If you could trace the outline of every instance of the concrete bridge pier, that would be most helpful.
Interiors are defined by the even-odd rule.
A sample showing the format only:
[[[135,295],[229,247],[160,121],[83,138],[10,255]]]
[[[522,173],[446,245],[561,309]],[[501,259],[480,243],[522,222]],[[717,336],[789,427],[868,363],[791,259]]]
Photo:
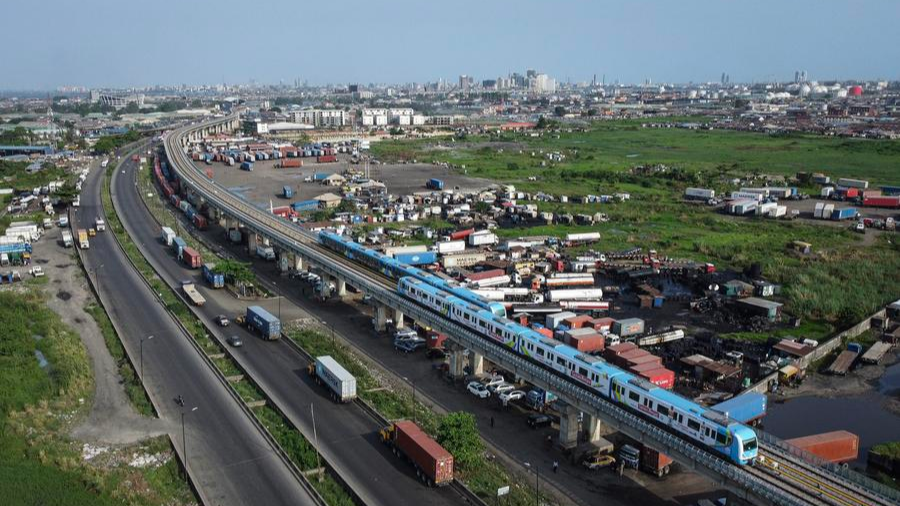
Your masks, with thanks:
[[[405,316],[403,312],[401,310],[397,309],[396,309],[394,313],[394,320],[395,328],[399,328],[404,326],[404,320]]]
[[[575,407],[565,403],[560,405],[560,422],[559,445],[564,449],[572,448],[578,444],[578,438],[579,426],[578,422],[579,410]]]
[[[345,297],[347,294],[346,285],[346,281],[340,278],[336,278],[335,282],[336,288],[337,296],[341,298]]]
[[[380,333],[386,331],[387,313],[387,307],[383,305],[377,305],[375,308],[375,313],[374,322],[375,330]]]
[[[468,358],[470,373],[474,375],[479,375],[483,374],[484,370],[484,359],[483,355],[477,353],[471,350],[470,349]]]
[[[582,430],[585,441],[590,442],[598,441],[601,437],[601,433],[603,426],[601,421],[597,417],[585,413],[582,424]]]
[[[298,272],[303,270],[304,265],[302,256],[301,256],[297,254],[293,254],[293,269]]]
[[[251,231],[248,236],[248,241],[247,241],[249,253],[251,256],[255,256],[258,243],[258,237],[256,233]]]
[[[450,350],[448,354],[449,358],[449,368],[448,372],[451,377],[455,379],[461,378],[465,376],[465,359],[464,350],[454,345],[448,348]]]

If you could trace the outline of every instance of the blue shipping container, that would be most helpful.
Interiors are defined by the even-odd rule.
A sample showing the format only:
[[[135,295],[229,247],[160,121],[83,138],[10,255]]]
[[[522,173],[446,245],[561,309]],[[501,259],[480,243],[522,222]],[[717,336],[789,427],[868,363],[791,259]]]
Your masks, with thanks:
[[[243,162],[240,166],[241,170],[252,171],[253,169],[253,163],[249,162]]]
[[[326,179],[329,175],[326,173],[315,173],[313,177],[314,180],[322,180]]]
[[[900,195],[900,186],[880,186],[883,195],[888,196],[895,196]]]
[[[713,410],[727,415],[734,420],[741,423],[748,423],[759,419],[766,415],[767,409],[767,399],[765,395],[757,392],[748,392],[721,403],[713,407]]]
[[[202,269],[203,276],[205,280],[211,287],[216,288],[223,288],[225,283],[224,282],[224,274],[218,274],[214,272],[215,264],[206,263],[208,264],[203,264]]]
[[[426,186],[427,188],[432,189],[439,190],[443,190],[444,186],[444,182],[442,180],[436,179],[431,179],[427,182]]]
[[[281,327],[280,320],[260,306],[248,306],[246,316],[247,322],[250,327],[261,333],[264,338],[268,340],[280,339]]]
[[[297,212],[308,211],[313,211],[319,209],[319,202],[316,200],[305,200],[307,201],[296,202],[291,205],[292,209]]]
[[[180,258],[182,254],[183,249],[187,247],[186,243],[181,237],[177,237],[173,240],[172,245],[177,257]]]
[[[833,220],[838,220],[851,219],[857,217],[857,210],[854,208],[845,208],[841,209],[836,209],[832,211],[831,218]]]
[[[418,265],[425,265],[437,262],[437,252],[417,252],[415,253],[399,253],[394,256],[396,260],[404,264],[413,266]]]

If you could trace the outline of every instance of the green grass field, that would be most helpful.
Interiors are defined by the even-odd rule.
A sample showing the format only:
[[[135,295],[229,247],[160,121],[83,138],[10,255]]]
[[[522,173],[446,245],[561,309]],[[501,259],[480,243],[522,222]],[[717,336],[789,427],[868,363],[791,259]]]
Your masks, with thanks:
[[[900,142],[840,139],[802,135],[780,136],[720,130],[706,131],[642,128],[637,121],[596,122],[586,132],[544,132],[537,138],[525,133],[470,137],[464,140],[434,139],[373,143],[372,153],[384,161],[408,160],[449,162],[468,175],[513,184],[520,190],[572,196],[626,192],[633,197],[629,201],[604,204],[536,203],[540,211],[576,213],[606,212],[611,221],[594,226],[556,225],[500,229],[499,234],[507,238],[528,235],[562,235],[570,232],[601,231],[602,237],[597,249],[612,251],[636,247],[655,249],[667,256],[712,262],[721,268],[742,269],[759,262],[766,278],[784,285],[783,299],[787,313],[819,321],[819,330],[854,322],[900,296],[900,251],[895,240],[877,240],[872,246],[860,247],[861,237],[845,229],[792,222],[722,216],[703,206],[688,205],[681,201],[686,186],[703,186],[725,191],[735,188],[729,180],[766,174],[792,176],[799,171],[824,172],[834,177],[864,178],[875,184],[900,184]],[[796,257],[787,246],[793,239],[811,242],[816,254],[808,258]],[[633,174],[633,166],[664,164],[672,169],[664,174]],[[558,163],[547,160],[542,153],[562,152],[566,159]]]
[[[90,408],[93,389],[93,378],[87,355],[77,334],[62,324],[58,317],[44,305],[44,296],[36,290],[21,292],[0,292],[0,328],[4,328],[4,336],[0,341],[0,383],[6,386],[0,389],[0,489],[4,494],[3,504],[14,506],[37,505],[159,505],[196,504],[196,499],[179,475],[177,460],[171,457],[161,466],[150,468],[133,468],[124,463],[99,466],[85,462],[80,455],[81,443],[69,440],[68,433],[72,425],[82,418]],[[170,452],[171,446],[165,437],[123,449],[125,461],[135,452],[152,454]],[[47,362],[42,366],[37,356],[39,351]]]

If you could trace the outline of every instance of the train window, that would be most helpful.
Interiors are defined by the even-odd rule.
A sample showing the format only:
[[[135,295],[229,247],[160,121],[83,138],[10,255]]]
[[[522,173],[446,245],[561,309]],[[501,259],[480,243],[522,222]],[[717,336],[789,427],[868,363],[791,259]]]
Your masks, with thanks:
[[[566,362],[564,358],[560,356],[556,358],[556,362],[560,365],[566,366]]]
[[[721,445],[726,445],[727,443],[727,438],[725,434],[718,432],[716,432],[716,436],[715,438],[717,443]]]
[[[688,424],[687,424],[690,429],[697,431],[699,431],[700,427],[700,423],[692,419],[688,419]]]
[[[661,405],[657,405],[656,411],[661,415],[664,416],[668,417],[670,413],[668,407]]]
[[[544,350],[542,348],[538,348],[537,350],[537,354],[542,357],[544,356]]]
[[[631,399],[633,401],[638,402],[640,401],[640,397],[638,393],[631,391],[633,392],[629,392],[629,399]]]

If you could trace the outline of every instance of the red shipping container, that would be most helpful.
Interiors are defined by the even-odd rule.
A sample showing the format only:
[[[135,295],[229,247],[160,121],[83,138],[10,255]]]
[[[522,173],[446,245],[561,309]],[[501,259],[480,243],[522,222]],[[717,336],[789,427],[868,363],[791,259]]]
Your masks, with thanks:
[[[429,331],[427,336],[426,343],[427,347],[430,348],[443,349],[446,340],[448,335],[433,331]]]
[[[303,161],[299,158],[286,158],[281,160],[278,166],[280,168],[298,168],[303,166]]]
[[[205,230],[208,228],[208,224],[207,220],[204,216],[199,214],[195,214],[193,218],[193,222],[196,227],[201,230]]]
[[[627,342],[611,346],[606,349],[604,355],[607,361],[615,363],[618,357],[623,354],[629,352],[633,351],[638,349],[637,345],[633,343]]]
[[[603,351],[605,344],[605,340],[604,336],[597,334],[589,336],[572,336],[567,340],[569,345],[584,353],[590,353]]]
[[[552,330],[545,327],[540,328],[534,330],[543,336],[551,339],[554,337],[553,332]]]
[[[900,207],[900,196],[881,196],[879,197],[874,197],[866,198],[862,201],[864,206],[873,207],[896,208]]]
[[[796,447],[807,451],[827,461],[834,463],[839,463],[857,460],[859,451],[859,437],[851,432],[841,430],[803,437],[785,440],[786,442]]]
[[[394,424],[396,430],[395,443],[402,453],[420,468],[424,474],[437,485],[448,484],[453,480],[453,458],[451,454],[419,428],[416,424],[410,421],[399,421]]]
[[[668,369],[662,367],[653,370],[640,372],[638,375],[653,384],[664,389],[673,389],[675,382],[675,377],[674,372]]]
[[[883,196],[882,195],[880,190],[864,190],[863,189],[862,194],[863,199],[864,199]]]
[[[639,364],[628,367],[629,371],[635,374],[638,374],[642,372],[651,371],[659,369],[659,365],[653,362],[647,362],[645,363]]]
[[[592,321],[591,317],[587,315],[580,315],[578,316],[564,319],[563,322],[565,324],[571,329],[580,328],[585,327],[588,322]]]
[[[190,247],[185,247],[182,251],[182,259],[185,264],[191,268],[199,268],[202,262],[200,253]]]
[[[625,367],[632,367],[649,363],[653,363],[657,364],[662,368],[662,359],[659,357],[648,353],[643,355],[626,358],[620,357],[621,364]]]
[[[852,187],[846,189],[843,194],[844,194],[845,198],[855,198],[859,196],[859,190],[856,188],[852,188]]]
[[[584,325],[587,327],[594,328],[595,330],[602,331],[609,331],[613,322],[616,321],[612,318],[597,318],[599,319],[594,319]]]
[[[479,272],[468,275],[465,277],[470,281],[479,281],[493,278],[505,275],[505,271],[501,269],[493,269]]]
[[[472,234],[476,230],[473,228],[467,229],[454,232],[450,234],[450,240],[458,240],[467,237]]]
[[[641,449],[641,466],[643,470],[659,477],[668,474],[671,465],[673,461],[670,457],[655,450],[649,446],[643,445]]]
[[[317,157],[317,162],[320,163],[328,163],[337,162],[337,158],[333,155],[323,155]]]

